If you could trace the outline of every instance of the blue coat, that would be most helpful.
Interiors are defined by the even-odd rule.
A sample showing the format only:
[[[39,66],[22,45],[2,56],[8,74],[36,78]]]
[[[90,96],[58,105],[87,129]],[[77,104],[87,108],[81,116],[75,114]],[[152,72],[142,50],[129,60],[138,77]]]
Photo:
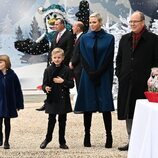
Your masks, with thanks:
[[[97,55],[94,55],[95,32],[89,32],[83,35],[80,40],[80,49],[83,66],[80,82],[79,87],[78,94],[75,107],[75,112],[94,112],[98,111],[100,112],[113,111],[114,109],[112,93],[113,75],[113,68],[114,46],[114,39],[113,35],[107,33],[103,30],[100,30],[97,36],[97,49],[95,53]],[[91,74],[95,74],[92,80],[91,78]],[[95,83],[99,82],[99,84]]]
[[[2,117],[13,118],[18,116],[17,111],[17,109],[23,109],[24,107],[23,100],[23,96],[20,83],[18,78],[14,71],[11,69],[9,69],[5,75],[0,71],[0,117]]]

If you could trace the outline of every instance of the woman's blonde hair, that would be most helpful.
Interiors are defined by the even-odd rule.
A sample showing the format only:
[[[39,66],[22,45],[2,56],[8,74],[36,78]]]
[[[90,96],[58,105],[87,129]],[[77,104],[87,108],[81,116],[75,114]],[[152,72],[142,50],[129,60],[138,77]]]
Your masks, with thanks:
[[[11,68],[11,64],[10,59],[8,55],[0,55],[0,61],[4,61],[6,65],[6,69],[7,69]]]
[[[52,50],[54,51],[51,52],[51,56],[52,56],[58,53],[62,53],[61,54],[64,58],[64,50],[60,48],[56,48]]]
[[[103,20],[100,14],[101,13],[96,12],[92,13],[89,17],[89,18],[94,17],[98,19],[98,20],[101,24],[102,25],[103,24]]]

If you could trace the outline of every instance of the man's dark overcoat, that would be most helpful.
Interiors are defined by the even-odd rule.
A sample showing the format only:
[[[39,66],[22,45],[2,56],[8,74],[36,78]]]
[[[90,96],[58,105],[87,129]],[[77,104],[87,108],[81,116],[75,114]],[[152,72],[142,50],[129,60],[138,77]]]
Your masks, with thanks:
[[[74,38],[72,32],[71,32],[67,30],[66,30],[61,37],[57,43],[56,41],[58,34],[58,32],[55,33],[54,36],[53,40],[51,44],[51,47],[48,57],[51,62],[51,52],[53,49],[58,47],[64,50],[65,57],[64,60],[64,64],[68,66],[72,55],[73,48]]]
[[[132,119],[134,114],[135,104],[137,99],[144,99],[145,97],[144,92],[147,91],[147,81],[150,75],[151,69],[153,67],[158,67],[158,36],[152,33],[145,30],[140,39],[136,48],[132,51],[132,33],[129,33],[123,36],[122,37],[120,41],[119,46],[118,53],[116,59],[116,75],[118,78],[119,83],[118,98],[118,119],[123,120],[128,118]]]
[[[73,70],[76,83],[76,86],[78,90],[80,78],[81,74],[81,70],[82,68],[81,64],[80,49],[80,38],[83,34],[83,32],[75,42],[74,46],[73,53],[71,60],[72,64],[74,68]]]

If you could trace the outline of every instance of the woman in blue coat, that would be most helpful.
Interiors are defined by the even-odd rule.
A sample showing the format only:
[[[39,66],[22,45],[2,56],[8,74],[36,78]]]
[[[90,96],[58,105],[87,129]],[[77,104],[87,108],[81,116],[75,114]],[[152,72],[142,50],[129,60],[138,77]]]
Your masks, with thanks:
[[[80,44],[80,49],[82,61],[83,68],[80,81],[77,99],[76,101],[75,110],[76,113],[84,113],[84,124],[85,130],[84,147],[91,147],[90,136],[90,129],[91,125],[92,113],[97,111],[103,113],[103,118],[106,131],[106,139],[105,148],[112,148],[112,132],[111,134],[112,126],[111,111],[115,110],[114,109],[112,93],[113,73],[113,68],[114,46],[114,37],[110,34],[107,33],[101,28],[102,24],[102,19],[99,13],[94,13],[90,15],[89,22],[91,31],[85,34],[81,37]]]
[[[9,139],[11,127],[10,122],[10,118],[14,118],[18,116],[17,111],[24,108],[23,100],[23,96],[20,83],[18,78],[14,71],[11,69],[11,65],[9,57],[6,55],[0,55],[0,146],[2,146],[3,142],[3,138],[2,127],[3,121],[4,119],[5,129],[5,134],[4,149],[9,149],[10,147],[9,143]]]

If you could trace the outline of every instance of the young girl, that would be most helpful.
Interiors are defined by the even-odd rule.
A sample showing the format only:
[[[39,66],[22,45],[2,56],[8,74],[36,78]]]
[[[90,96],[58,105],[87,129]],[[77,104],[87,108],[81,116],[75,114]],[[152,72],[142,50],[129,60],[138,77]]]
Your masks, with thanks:
[[[46,137],[45,139],[40,146],[41,150],[42,149],[46,148],[47,144],[52,140],[52,135],[56,121],[56,116],[58,113],[59,131],[59,140],[60,148],[64,149],[68,149],[68,146],[66,145],[65,134],[66,121],[67,117],[67,113],[72,111],[70,100],[69,92],[69,88],[73,88],[74,87],[74,83],[71,71],[68,67],[63,64],[64,56],[64,52],[63,50],[59,48],[55,48],[52,52],[51,56],[52,62],[50,66],[45,69],[44,75],[42,88],[45,93],[47,93],[46,103],[46,107],[45,112],[49,114],[48,121],[48,125]]]
[[[3,121],[4,119],[5,129],[5,134],[4,149],[9,149],[10,147],[9,143],[9,139],[11,127],[10,122],[10,118],[14,118],[18,116],[17,111],[24,108],[23,100],[23,96],[20,83],[18,78],[14,71],[11,68],[11,63],[9,57],[6,55],[0,55],[0,146],[4,145],[3,144],[3,136],[2,127]]]

